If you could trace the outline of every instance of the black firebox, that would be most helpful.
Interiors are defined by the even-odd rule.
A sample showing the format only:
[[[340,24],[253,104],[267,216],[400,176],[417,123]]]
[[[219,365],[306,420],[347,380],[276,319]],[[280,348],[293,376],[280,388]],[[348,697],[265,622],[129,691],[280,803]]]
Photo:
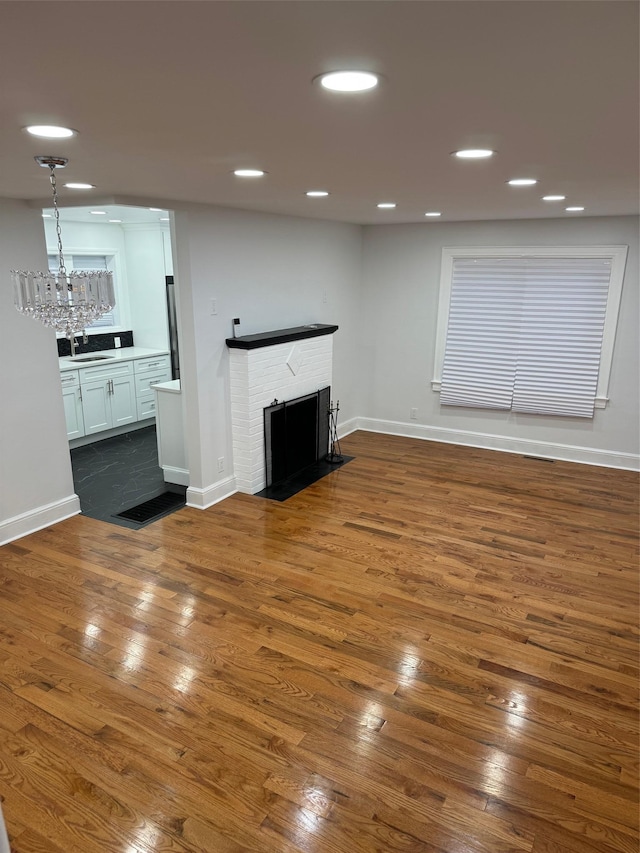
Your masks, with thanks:
[[[329,449],[329,424],[328,413],[330,402],[330,386],[318,391],[286,402],[275,403],[264,409],[264,420],[266,483],[267,487],[284,482],[320,460],[325,458]]]

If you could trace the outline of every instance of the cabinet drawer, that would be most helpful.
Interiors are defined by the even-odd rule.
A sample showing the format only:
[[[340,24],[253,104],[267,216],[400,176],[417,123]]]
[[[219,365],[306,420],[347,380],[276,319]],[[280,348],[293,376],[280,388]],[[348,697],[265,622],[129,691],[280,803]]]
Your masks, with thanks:
[[[77,370],[71,370],[60,373],[61,383],[63,389],[76,388],[80,386],[79,371]]]
[[[82,384],[88,381],[92,381],[102,379],[114,379],[120,377],[133,375],[133,367],[130,361],[125,362],[108,362],[94,366],[80,369],[80,379]]]
[[[137,397],[137,416],[139,420],[155,417],[156,413],[156,398],[154,392],[145,392]]]
[[[135,360],[135,376],[144,375],[151,373],[159,373],[163,371],[170,371],[171,367],[170,356],[165,355],[159,356]]]
[[[171,378],[171,372],[169,368],[159,368],[155,372],[151,371],[143,373],[142,375],[136,374],[135,378],[136,388],[136,394],[138,395],[151,390],[151,386],[158,383],[169,381]]]

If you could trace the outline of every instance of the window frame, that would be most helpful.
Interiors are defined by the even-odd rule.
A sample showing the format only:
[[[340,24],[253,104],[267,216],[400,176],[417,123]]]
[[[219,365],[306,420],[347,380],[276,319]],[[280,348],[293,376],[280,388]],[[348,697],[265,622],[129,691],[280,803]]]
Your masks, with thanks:
[[[125,330],[127,328],[123,321],[122,286],[122,267],[119,250],[110,248],[89,249],[85,247],[76,249],[64,246],[63,256],[67,270],[71,271],[73,267],[73,257],[102,257],[106,258],[107,270],[113,272],[114,287],[116,299],[116,303],[113,310],[114,319],[118,321],[109,326],[87,327],[86,332],[88,336],[100,334],[108,334]],[[57,248],[47,247],[47,255],[58,257]],[[64,333],[57,333],[57,337],[64,337]]]
[[[434,371],[431,387],[434,392],[440,391],[448,325],[454,260],[464,258],[584,258],[610,260],[611,270],[595,401],[595,409],[605,409],[609,400],[608,393],[615,341],[628,249],[628,245],[598,245],[593,246],[529,246],[523,247],[475,246],[443,247],[442,251],[434,361]]]

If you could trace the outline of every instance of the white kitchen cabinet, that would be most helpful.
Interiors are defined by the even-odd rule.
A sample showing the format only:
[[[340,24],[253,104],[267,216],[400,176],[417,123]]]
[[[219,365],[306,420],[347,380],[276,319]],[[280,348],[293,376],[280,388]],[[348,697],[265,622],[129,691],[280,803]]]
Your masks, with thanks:
[[[137,420],[143,420],[156,417],[156,399],[152,386],[171,380],[171,364],[169,356],[159,356],[150,358],[135,360],[134,365],[134,370],[136,389]]]
[[[114,427],[118,427],[137,421],[137,413],[133,368],[131,362],[122,362],[118,364],[102,365],[79,370],[85,432],[87,436]]]
[[[184,413],[180,379],[156,385],[154,390],[157,397],[157,418],[156,423],[159,463],[163,470],[163,478],[167,482],[188,486],[190,481],[184,435]]]
[[[60,357],[61,380],[68,436],[72,447],[82,446],[100,438],[123,433],[139,422],[144,426],[156,418],[157,403],[152,386],[171,379],[171,360],[168,353],[147,348],[133,347],[81,355],[76,359]]]
[[[81,437],[85,435],[81,390],[78,370],[72,370],[61,374],[61,380],[64,409],[67,428],[67,436],[69,440]]]
[[[153,390],[151,391],[138,396],[137,395],[136,402],[138,420],[145,420],[156,417],[156,401]]]
[[[170,356],[166,355],[162,355],[154,357],[141,359],[137,359],[134,363],[134,371],[136,379],[136,387],[137,391],[145,391],[150,389],[152,385],[161,382],[169,381],[171,378],[171,365]]]
[[[85,427],[85,434],[90,434],[111,428],[111,410],[109,398],[109,386],[108,381],[102,379],[84,382],[82,388],[83,398],[82,402]]]

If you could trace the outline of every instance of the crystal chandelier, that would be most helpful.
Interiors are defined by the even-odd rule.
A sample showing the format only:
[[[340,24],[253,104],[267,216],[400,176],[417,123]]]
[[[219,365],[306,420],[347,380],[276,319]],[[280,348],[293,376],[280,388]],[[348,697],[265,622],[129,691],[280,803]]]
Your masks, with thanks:
[[[50,169],[50,181],[52,190],[58,246],[59,268],[57,272],[27,271],[11,270],[14,289],[15,308],[21,313],[33,318],[63,334],[70,340],[73,354],[75,336],[81,333],[97,319],[115,307],[115,297],[112,273],[104,270],[67,272],[64,261],[59,216],[55,168],[65,168],[69,158],[48,156],[38,156],[34,159],[42,167]]]

